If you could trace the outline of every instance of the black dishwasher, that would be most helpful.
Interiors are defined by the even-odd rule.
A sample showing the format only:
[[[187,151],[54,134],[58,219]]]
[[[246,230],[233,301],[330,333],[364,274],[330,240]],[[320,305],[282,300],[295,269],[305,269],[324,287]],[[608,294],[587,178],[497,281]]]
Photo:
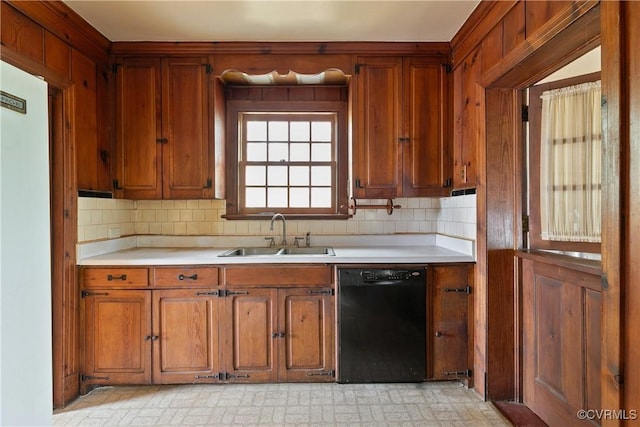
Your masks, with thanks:
[[[338,383],[418,382],[425,381],[426,374],[426,276],[424,268],[391,269],[377,268],[370,269],[354,268],[338,268]]]

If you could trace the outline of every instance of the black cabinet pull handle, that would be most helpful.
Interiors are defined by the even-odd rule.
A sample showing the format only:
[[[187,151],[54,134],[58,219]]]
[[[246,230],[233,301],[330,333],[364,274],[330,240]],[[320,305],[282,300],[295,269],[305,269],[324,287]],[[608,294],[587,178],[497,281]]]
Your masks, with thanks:
[[[119,276],[114,276],[110,274],[107,276],[107,280],[109,281],[118,280],[124,281],[127,279],[127,275],[125,274],[123,274]]]
[[[435,336],[437,337],[441,337],[443,336],[442,332],[438,331],[436,333],[435,331]]]
[[[185,276],[184,274],[180,274],[178,277],[178,278],[180,281],[187,280],[197,280],[198,276],[197,274],[194,274],[190,276]]]

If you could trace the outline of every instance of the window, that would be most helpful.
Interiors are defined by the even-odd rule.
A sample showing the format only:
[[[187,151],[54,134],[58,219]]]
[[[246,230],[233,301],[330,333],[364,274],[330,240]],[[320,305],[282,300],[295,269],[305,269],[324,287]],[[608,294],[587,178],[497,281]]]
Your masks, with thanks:
[[[240,194],[240,204],[245,212],[264,212],[268,211],[320,213],[334,213],[336,200],[335,196],[336,160],[336,133],[337,113],[274,113],[270,114],[250,113],[240,113],[239,185],[245,192]]]
[[[347,91],[345,87],[323,88],[261,88],[236,88],[228,91],[228,115],[227,163],[235,166],[227,175],[227,213],[225,217],[229,219],[248,219],[280,212],[289,216],[304,218],[347,218],[347,184],[348,162],[346,103]]]
[[[541,85],[530,89],[531,175],[531,247],[537,248],[593,252],[600,252],[601,216],[601,132],[600,84],[599,73],[592,75]]]

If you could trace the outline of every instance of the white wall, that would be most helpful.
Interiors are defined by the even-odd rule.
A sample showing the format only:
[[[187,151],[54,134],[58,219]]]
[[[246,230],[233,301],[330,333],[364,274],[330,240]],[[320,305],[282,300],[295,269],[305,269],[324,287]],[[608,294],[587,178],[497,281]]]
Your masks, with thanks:
[[[31,425],[44,426],[52,424],[52,358],[49,175],[47,83],[10,65],[0,61],[0,89],[27,100],[27,114],[22,114],[0,106],[0,365],[0,426]]]

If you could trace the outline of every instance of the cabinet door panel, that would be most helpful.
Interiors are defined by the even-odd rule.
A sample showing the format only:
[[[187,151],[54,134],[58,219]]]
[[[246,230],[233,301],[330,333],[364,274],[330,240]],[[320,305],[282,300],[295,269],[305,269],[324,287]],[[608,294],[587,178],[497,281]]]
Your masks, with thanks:
[[[409,137],[408,141],[403,142],[403,197],[430,196],[443,194],[443,187],[445,179],[445,167],[449,162],[445,145],[445,132],[448,126],[448,76],[443,65],[430,63],[421,59],[409,58],[405,60],[404,75],[404,102],[405,114],[403,114],[405,124],[408,128],[403,134]]]
[[[162,158],[161,153],[161,120],[159,116],[161,96],[160,60],[150,59],[128,59],[118,66],[116,99],[117,105],[117,141],[118,155],[117,176],[124,198],[137,199],[160,199],[162,194],[161,181]]]
[[[217,381],[215,377],[219,371],[218,356],[218,296],[206,295],[205,290],[184,289],[153,291],[153,332],[159,338],[153,342],[153,382],[157,384],[202,382]]]
[[[275,352],[274,343],[276,330],[275,305],[277,291],[273,289],[250,289],[234,291],[239,294],[227,296],[224,300],[225,308],[225,317],[224,321],[225,337],[223,352],[225,370],[232,381],[266,382],[275,380],[277,374],[274,364]]]
[[[431,299],[428,305],[431,309],[432,324],[428,341],[431,345],[432,350],[430,354],[432,358],[431,366],[433,367],[432,378],[437,379],[453,379],[457,377],[453,372],[465,371],[469,368],[468,345],[468,306],[469,294],[453,290],[464,288],[469,285],[469,271],[467,266],[438,266],[429,269],[430,273],[430,279],[429,283]],[[460,377],[466,377],[462,373]]]
[[[397,196],[400,185],[400,167],[401,161],[399,147],[402,93],[401,86],[402,59],[395,57],[385,58],[361,58],[358,62],[362,62],[357,85],[357,128],[358,132],[355,143],[354,190],[354,196],[364,198],[392,198]]]
[[[206,58],[163,59],[162,135],[168,141],[163,146],[163,198],[202,198],[206,190],[211,198],[212,190],[207,181],[213,178],[213,162],[211,158],[211,142],[209,137],[208,78],[206,71]]]
[[[278,380],[283,381],[314,381],[334,381],[333,373],[334,367],[334,296],[330,294],[320,294],[317,289],[280,289],[278,293],[279,325],[279,331],[285,334],[278,342]]]
[[[84,297],[85,329],[85,373],[88,377],[84,384],[149,384],[151,379],[151,340],[145,338],[151,336],[151,292],[140,290],[107,290],[98,294]]]

